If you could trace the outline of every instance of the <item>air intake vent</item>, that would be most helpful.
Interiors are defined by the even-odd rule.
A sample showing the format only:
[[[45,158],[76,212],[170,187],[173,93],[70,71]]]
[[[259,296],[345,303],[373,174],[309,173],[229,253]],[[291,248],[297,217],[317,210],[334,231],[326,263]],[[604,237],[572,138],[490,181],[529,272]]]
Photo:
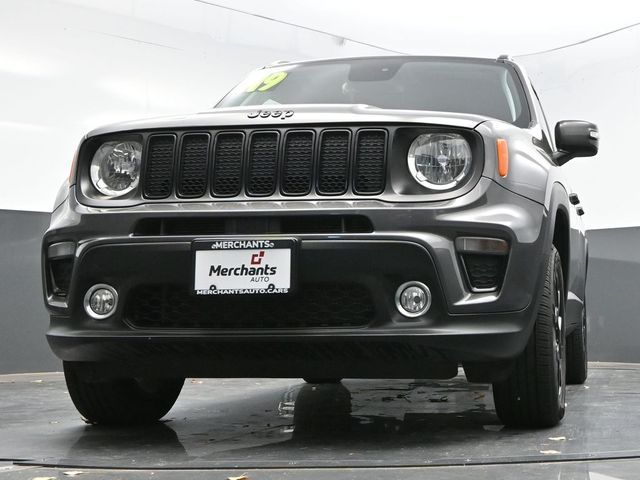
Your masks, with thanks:
[[[292,295],[223,296],[199,297],[191,295],[187,289],[180,285],[159,285],[139,286],[131,291],[126,309],[126,315],[129,322],[138,328],[197,329],[267,329],[346,328],[367,325],[375,316],[374,302],[370,292],[364,285],[345,283],[319,283],[313,284],[302,284]]]
[[[462,257],[468,280],[473,292],[486,292],[495,291],[500,289],[504,278],[505,270],[508,259],[507,255],[469,254],[462,254]]]
[[[178,182],[178,195],[185,198],[197,198],[202,196],[206,193],[207,185],[207,170],[209,143],[209,134],[187,134],[182,137],[182,141],[180,153],[180,158]]]
[[[385,183],[386,132],[381,130],[377,131],[362,131],[358,133],[355,159],[354,174],[354,189],[356,193],[365,194],[377,194],[383,191]]]
[[[284,151],[282,181],[282,192],[287,195],[304,195],[310,192],[312,183],[313,163],[313,143],[314,137],[313,132],[302,131],[298,132],[290,132],[286,135]]]
[[[234,196],[240,193],[242,173],[242,163],[244,136],[242,133],[222,133],[217,136],[214,155],[213,182],[212,192],[214,196],[227,197]]]
[[[63,258],[59,258],[51,259],[49,263],[53,294],[57,296],[64,297],[68,294],[73,266],[74,258],[72,257],[65,257]]]
[[[166,198],[171,194],[172,188],[174,158],[175,142],[175,135],[154,135],[150,137],[148,144],[148,154],[146,160],[144,184],[144,193],[145,197],[155,199]]]
[[[346,192],[349,162],[350,131],[326,131],[322,133],[320,150],[319,165],[318,191],[322,194],[341,194]]]
[[[133,232],[133,236],[165,236],[169,235],[188,236],[233,235],[318,234],[367,233],[373,232],[373,226],[369,218],[361,215],[315,215],[306,215],[266,216],[248,217],[223,217],[215,216],[193,217],[187,216],[164,218],[145,218],[136,223]]]
[[[253,134],[250,141],[247,177],[247,194],[254,196],[268,196],[273,194],[275,190],[278,153],[278,134],[274,132],[261,132]]]

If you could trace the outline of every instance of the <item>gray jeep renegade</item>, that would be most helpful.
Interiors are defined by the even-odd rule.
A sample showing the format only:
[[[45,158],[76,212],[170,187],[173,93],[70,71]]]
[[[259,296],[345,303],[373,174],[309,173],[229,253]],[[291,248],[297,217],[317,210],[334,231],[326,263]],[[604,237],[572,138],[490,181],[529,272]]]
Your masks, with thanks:
[[[539,427],[556,425],[564,416],[566,383],[583,383],[587,375],[585,284],[587,269],[587,245],[580,217],[583,212],[560,167],[572,158],[597,154],[598,127],[585,121],[560,121],[551,133],[536,93],[523,69],[507,57],[488,59],[394,56],[275,64],[256,71],[225,96],[214,109],[198,114],[116,124],[91,131],[80,143],[69,180],[61,187],[43,244],[44,294],[51,321],[47,341],[62,360],[70,395],[80,413],[91,423],[118,424],[156,421],[168,412],[181,391],[185,377],[300,377],[309,382],[338,382],[343,378],[452,378],[461,366],[469,381],[492,383],[497,415],[508,426]]]

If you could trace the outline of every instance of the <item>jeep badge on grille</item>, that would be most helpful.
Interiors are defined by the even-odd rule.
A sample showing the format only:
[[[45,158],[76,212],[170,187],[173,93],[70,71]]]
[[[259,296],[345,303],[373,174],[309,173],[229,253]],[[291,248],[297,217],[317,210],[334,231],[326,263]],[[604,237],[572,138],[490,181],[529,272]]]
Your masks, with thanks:
[[[253,111],[248,114],[248,118],[270,118],[268,117],[276,118],[280,118],[283,120],[292,116],[293,116],[294,112],[290,110],[284,111],[277,110],[273,111],[265,110],[256,110],[258,111]]]

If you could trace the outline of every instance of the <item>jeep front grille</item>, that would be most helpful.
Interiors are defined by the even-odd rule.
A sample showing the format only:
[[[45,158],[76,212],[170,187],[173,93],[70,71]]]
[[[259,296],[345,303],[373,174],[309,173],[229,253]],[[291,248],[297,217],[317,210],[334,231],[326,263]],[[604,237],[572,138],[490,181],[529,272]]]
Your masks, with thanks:
[[[283,156],[282,179],[282,192],[286,195],[306,195],[311,191],[313,175],[313,132],[307,131],[292,131],[287,134],[285,140]]]
[[[207,187],[207,165],[209,138],[209,134],[185,134],[182,139],[181,150],[180,149],[177,189],[178,195],[185,198],[197,198],[202,196],[206,193]]]
[[[213,156],[216,160],[213,165],[213,195],[221,197],[237,196],[240,193],[242,173],[242,158],[244,138],[242,133],[220,133],[217,137]],[[206,161],[209,161],[208,156]]]
[[[251,135],[249,145],[246,188],[248,194],[252,196],[268,196],[274,193],[276,185],[276,181],[278,157],[278,134],[274,132],[259,132]]]
[[[356,193],[365,194],[372,194],[379,193],[382,189],[384,180],[383,176],[385,169],[385,137],[378,132],[374,131],[364,131],[359,133],[357,141],[355,165],[354,166],[354,189]]]
[[[174,169],[175,146],[176,136],[164,134],[151,136],[148,143],[148,160],[146,166],[144,191],[145,197],[154,199],[165,198],[170,195],[172,189]]]
[[[144,198],[165,199],[173,196],[186,199],[238,197],[305,196],[312,194],[332,196],[342,195],[350,191],[357,195],[375,195],[383,192],[386,185],[387,157],[387,132],[378,128],[349,128],[305,129],[292,129],[228,130],[200,132],[163,132],[150,135],[145,150],[142,181]]]
[[[348,169],[350,134],[346,131],[330,131],[322,133],[319,160],[318,189],[321,194],[337,195],[345,193],[348,185]]]

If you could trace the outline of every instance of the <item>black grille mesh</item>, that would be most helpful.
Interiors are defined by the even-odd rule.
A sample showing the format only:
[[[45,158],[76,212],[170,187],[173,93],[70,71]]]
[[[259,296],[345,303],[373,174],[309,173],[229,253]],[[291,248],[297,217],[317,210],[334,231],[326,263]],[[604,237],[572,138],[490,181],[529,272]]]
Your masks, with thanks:
[[[187,134],[183,136],[180,155],[179,177],[178,184],[178,194],[183,197],[190,198],[196,198],[204,195],[207,188],[207,170],[209,139],[209,134]]]
[[[175,139],[175,135],[154,135],[150,137],[148,145],[148,155],[146,161],[146,167],[144,179],[144,193],[147,198],[165,198],[170,195],[172,188],[174,159]]]
[[[213,188],[213,194],[217,196],[234,196],[240,193],[242,173],[242,160],[244,137],[242,133],[224,133],[218,135],[214,155]]]
[[[359,195],[375,195],[383,192],[386,184],[387,132],[379,128],[354,128],[328,129],[306,128],[308,129],[251,130],[172,133],[156,133],[151,135],[147,143],[142,186],[144,197],[151,199],[164,199],[174,195],[181,198],[224,197],[236,197],[244,194],[257,197],[270,196],[278,193],[288,196],[303,196],[315,193],[323,195],[341,195],[350,190]]]
[[[247,192],[249,195],[262,196],[267,196],[274,193],[276,184],[276,177],[278,154],[278,134],[274,132],[265,132],[252,135],[249,149],[249,153],[247,175]]]
[[[320,150],[318,189],[320,193],[327,194],[341,194],[345,192],[347,187],[347,181],[349,154],[350,132],[346,131],[327,131],[323,133]]]
[[[358,133],[355,159],[354,172],[354,188],[357,193],[374,194],[382,192],[385,178],[386,134],[384,131],[363,131]]]
[[[507,256],[480,254],[463,254],[463,259],[470,284],[473,289],[485,290],[498,289],[500,288],[504,277],[505,269],[508,258]]]
[[[348,284],[319,283],[301,285],[296,292],[288,295],[199,297],[191,295],[184,287],[168,285],[138,287],[130,292],[126,314],[129,323],[140,328],[252,329],[345,327],[364,326],[373,320],[375,312],[373,301],[369,291],[366,287],[356,284]]]
[[[313,161],[313,132],[291,132],[286,136],[283,159],[282,188],[283,193],[290,195],[304,195],[310,192],[312,183]]]

